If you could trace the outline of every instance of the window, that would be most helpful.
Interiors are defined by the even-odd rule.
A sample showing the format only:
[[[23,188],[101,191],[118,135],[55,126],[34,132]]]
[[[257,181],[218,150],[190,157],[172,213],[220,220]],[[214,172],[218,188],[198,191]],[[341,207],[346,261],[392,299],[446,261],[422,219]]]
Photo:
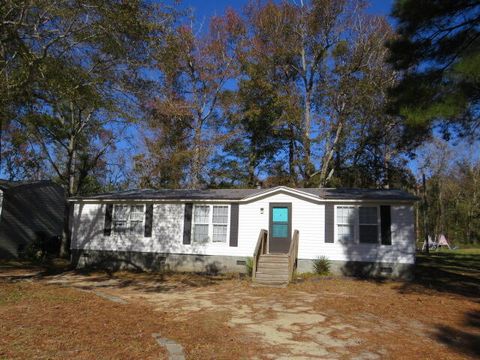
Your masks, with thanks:
[[[143,235],[144,231],[143,221],[144,219],[144,206],[142,205],[132,205],[130,208],[130,232],[139,235]]]
[[[359,207],[359,243],[378,243],[378,209],[375,205],[375,207]]]
[[[355,208],[352,206],[337,206],[337,239],[341,242],[349,242],[353,243],[355,238]]]
[[[208,241],[209,227],[209,218],[210,206],[194,206],[194,222],[193,237],[194,241],[198,241],[202,242],[204,241]]]
[[[143,235],[144,231],[144,216],[145,210],[144,205],[114,205],[113,223],[114,233],[117,234],[128,234]]]
[[[228,206],[213,206],[213,216],[212,220],[213,228],[213,233],[212,242],[226,242],[227,238],[228,216]]]
[[[210,240],[213,242],[226,242],[227,240],[229,217],[229,205],[195,205],[193,213],[193,240],[199,242],[206,242]]]
[[[115,205],[114,208],[113,224],[114,226],[114,233],[119,234],[125,234],[127,233],[128,223],[128,210],[129,206],[127,205]]]
[[[336,206],[336,236],[337,240],[343,243],[364,243],[371,244],[380,243],[379,232],[379,206]]]

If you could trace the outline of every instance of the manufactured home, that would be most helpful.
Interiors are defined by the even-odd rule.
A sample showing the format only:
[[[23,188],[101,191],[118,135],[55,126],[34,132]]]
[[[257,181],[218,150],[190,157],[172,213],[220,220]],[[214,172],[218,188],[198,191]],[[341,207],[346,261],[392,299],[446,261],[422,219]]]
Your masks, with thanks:
[[[202,271],[243,272],[248,258],[254,258],[254,277],[277,271],[269,277],[279,281],[295,267],[297,272],[313,272],[313,261],[321,256],[329,259],[333,273],[346,274],[406,276],[415,261],[414,202],[418,199],[407,192],[396,190],[340,189],[314,188],[292,188],[281,186],[267,189],[158,190],[131,190],[69,199],[73,203],[72,236],[71,248],[74,260],[78,267],[93,265],[147,269],[168,269],[178,271]]]

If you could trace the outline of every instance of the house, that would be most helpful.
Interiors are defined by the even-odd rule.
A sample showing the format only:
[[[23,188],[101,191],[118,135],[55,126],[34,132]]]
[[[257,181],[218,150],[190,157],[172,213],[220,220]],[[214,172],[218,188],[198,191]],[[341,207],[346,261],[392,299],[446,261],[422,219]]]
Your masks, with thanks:
[[[48,241],[54,238],[58,239],[62,235],[64,224],[66,201],[63,188],[51,181],[12,181],[0,180],[0,258],[16,258],[22,255],[33,241],[41,238]]]
[[[324,256],[330,260],[333,272],[345,274],[363,274],[405,276],[415,262],[415,241],[413,205],[417,198],[401,190],[336,189],[314,188],[292,188],[282,186],[268,189],[159,190],[133,190],[69,199],[74,204],[71,245],[73,258],[78,267],[103,263],[117,268],[126,266],[144,269],[165,268],[178,271],[206,271],[243,272],[248,258],[254,257],[254,266],[265,269],[289,265],[288,255],[293,251],[298,272],[311,272],[314,259]]]

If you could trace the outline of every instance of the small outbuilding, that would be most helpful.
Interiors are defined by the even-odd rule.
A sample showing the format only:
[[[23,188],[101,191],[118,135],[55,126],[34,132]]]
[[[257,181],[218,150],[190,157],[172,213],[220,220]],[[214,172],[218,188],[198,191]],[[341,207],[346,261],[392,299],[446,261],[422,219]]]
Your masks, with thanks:
[[[12,181],[0,180],[0,258],[16,258],[24,254],[30,244],[34,241],[39,240],[52,243],[58,242],[63,233],[66,201],[63,188],[51,181]]]

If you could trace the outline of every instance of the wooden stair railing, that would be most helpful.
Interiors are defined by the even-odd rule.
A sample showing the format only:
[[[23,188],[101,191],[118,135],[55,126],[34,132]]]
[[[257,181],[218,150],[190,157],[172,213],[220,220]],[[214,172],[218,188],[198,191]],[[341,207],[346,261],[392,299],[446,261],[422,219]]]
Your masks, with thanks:
[[[299,236],[299,232],[298,230],[294,230],[294,232],[290,246],[288,254],[288,276],[289,274],[288,282],[290,283],[293,279],[294,274],[297,267],[298,249]]]
[[[268,251],[267,247],[268,245],[268,231],[264,229],[262,229],[259,234],[257,242],[254,253],[252,271],[252,280],[255,280],[258,265],[258,261],[261,255],[266,254]]]

